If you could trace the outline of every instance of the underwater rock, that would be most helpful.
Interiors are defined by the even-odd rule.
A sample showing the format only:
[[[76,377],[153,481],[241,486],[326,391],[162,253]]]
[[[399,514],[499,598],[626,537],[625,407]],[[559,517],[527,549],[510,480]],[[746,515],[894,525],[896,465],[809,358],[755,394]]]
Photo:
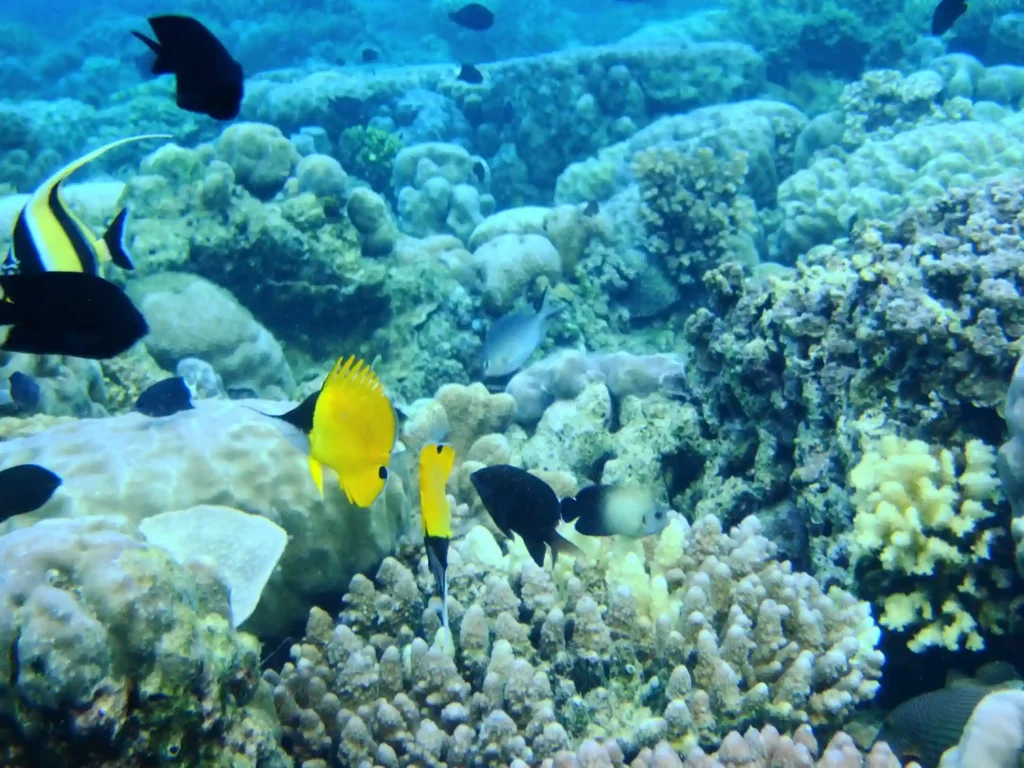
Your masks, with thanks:
[[[210,363],[221,377],[228,388],[247,388],[273,399],[287,397],[294,389],[294,380],[280,344],[227,290],[199,276],[186,273],[165,273],[131,281],[127,290],[146,318],[151,330],[143,343],[163,369],[174,370],[182,358],[197,357]]]
[[[398,538],[406,531],[408,508],[401,481],[395,477],[372,510],[352,507],[329,471],[322,499],[309,474],[305,438],[288,425],[252,410],[285,411],[284,404],[250,400],[246,404],[213,399],[195,401],[195,408],[163,419],[150,419],[135,412],[116,417],[72,422],[23,438],[0,442],[0,468],[28,462],[39,463],[64,478],[62,488],[38,512],[11,520],[8,529],[44,518],[119,513],[136,522],[156,514],[208,504],[226,506],[267,517],[288,531],[290,539],[286,552],[265,590],[258,609],[247,625],[254,632],[279,632],[305,613],[316,597],[343,590],[354,573],[366,570],[395,548]]]
[[[270,199],[283,187],[299,160],[299,154],[277,126],[255,123],[243,122],[234,124],[225,129],[216,142],[217,156],[231,166],[239,183],[258,199]]]
[[[487,241],[473,252],[470,262],[482,277],[487,298],[497,311],[510,308],[515,299],[523,295],[527,287],[537,278],[543,275],[555,281],[562,276],[562,261],[558,251],[548,238],[537,234],[505,234]]]

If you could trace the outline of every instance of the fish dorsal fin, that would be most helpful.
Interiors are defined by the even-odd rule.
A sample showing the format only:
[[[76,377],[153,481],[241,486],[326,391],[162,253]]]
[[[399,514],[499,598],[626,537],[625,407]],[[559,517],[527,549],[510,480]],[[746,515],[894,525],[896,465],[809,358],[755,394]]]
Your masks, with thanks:
[[[48,197],[52,189],[60,184],[76,171],[109,151],[127,144],[152,139],[170,139],[174,137],[169,134],[144,134],[124,138],[108,143],[89,152],[64,166],[47,178],[33,194],[32,197]]]
[[[307,435],[312,431],[316,406],[321,391],[317,391],[308,396],[295,408],[283,414],[274,417],[290,424],[302,432]]]

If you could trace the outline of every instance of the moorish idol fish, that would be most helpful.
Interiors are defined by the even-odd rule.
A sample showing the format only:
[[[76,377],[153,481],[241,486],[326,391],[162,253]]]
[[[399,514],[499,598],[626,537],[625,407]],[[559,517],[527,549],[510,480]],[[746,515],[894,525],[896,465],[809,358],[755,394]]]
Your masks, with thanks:
[[[309,436],[310,446],[309,461],[312,477],[319,491],[323,494],[323,465],[329,466],[338,474],[340,484],[350,502],[362,508],[370,507],[385,488],[390,460],[397,433],[396,414],[380,380],[363,360],[351,357],[339,359],[319,391],[312,394],[293,410],[275,417],[287,422]]]
[[[447,609],[447,588],[446,571],[448,563],[448,550],[452,535],[450,507],[445,490],[446,485],[454,464],[455,452],[452,445],[429,443],[421,449],[419,464],[419,484],[425,548],[427,553],[429,568],[435,579],[442,606],[442,621],[446,633],[450,633]]]
[[[126,206],[120,209],[102,237],[98,237],[69,206],[61,190],[62,183],[77,170],[111,150],[129,143],[150,139],[173,138],[164,134],[151,134],[125,138],[97,148],[60,169],[43,182],[33,193],[18,215],[12,236],[12,244],[6,259],[0,267],[0,274],[27,274],[43,272],[82,272],[97,275],[100,263],[111,261],[122,269],[131,270],[134,266],[122,242],[127,214]]]

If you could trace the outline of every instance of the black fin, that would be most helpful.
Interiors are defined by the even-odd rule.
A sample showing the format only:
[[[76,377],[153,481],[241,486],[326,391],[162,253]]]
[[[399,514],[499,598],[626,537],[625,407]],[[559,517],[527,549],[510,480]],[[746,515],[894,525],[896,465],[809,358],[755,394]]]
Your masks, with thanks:
[[[316,404],[321,390],[318,390],[311,394],[297,407],[281,415],[263,414],[279,419],[288,423],[295,427],[307,435],[311,433],[313,426],[313,420]]]
[[[428,566],[435,579],[438,595],[444,597],[445,575],[448,564],[448,554],[450,539],[443,537],[437,537],[427,535],[424,542],[428,558]]]
[[[553,566],[556,562],[559,554],[567,554],[576,557],[584,557],[585,553],[576,545],[557,532],[553,530],[548,542],[552,550],[552,558]]]
[[[561,517],[564,522],[572,522],[580,518],[580,522],[576,527],[578,531],[584,532],[580,525],[591,523],[598,517],[598,511],[601,507],[601,485],[590,485],[580,490],[575,497],[567,497],[561,500]]]
[[[523,538],[526,547],[533,560],[536,562],[539,567],[543,568],[546,551],[546,546],[543,541]]]
[[[19,314],[17,308],[12,302],[3,300],[0,293],[0,326],[7,325],[12,325],[18,323]]]
[[[133,30],[132,34],[147,45],[156,55],[151,68],[152,74],[159,75],[172,73],[173,71],[161,57],[162,50],[160,44],[156,41],[139,32]]]
[[[117,214],[104,234],[103,238],[114,264],[122,269],[132,271],[135,267],[123,244],[124,231],[127,215],[127,206]]]

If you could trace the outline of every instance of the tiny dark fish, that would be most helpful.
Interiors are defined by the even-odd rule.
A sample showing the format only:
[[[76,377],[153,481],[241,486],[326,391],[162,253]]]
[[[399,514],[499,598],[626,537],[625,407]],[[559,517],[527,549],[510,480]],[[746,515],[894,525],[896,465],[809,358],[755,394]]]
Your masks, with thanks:
[[[229,120],[237,117],[244,94],[244,76],[242,67],[230,54],[221,42],[201,23],[192,17],[177,15],[150,16],[148,21],[157,39],[152,39],[137,31],[131,32],[157,55],[151,69],[154,75],[171,74],[176,75],[176,103],[181,109],[208,115],[218,120]]]
[[[41,398],[41,389],[34,377],[16,370],[9,378],[9,390],[12,401],[23,409],[34,409],[39,405]]]
[[[583,489],[574,497],[566,497],[561,502],[561,517],[566,522],[575,522],[577,532],[590,536],[603,536],[618,535],[634,538],[641,538],[659,533],[668,525],[669,519],[664,509],[658,508],[651,494],[643,488],[624,487],[605,485],[592,485]]]
[[[192,391],[181,376],[166,379],[152,385],[140,394],[134,405],[134,410],[147,416],[155,418],[170,416],[176,413],[194,408],[192,401]]]
[[[26,274],[0,275],[0,326],[11,326],[4,341],[5,328],[0,328],[0,349],[31,354],[52,354],[93,359],[107,359],[124,352],[148,333],[148,326],[142,314],[118,286],[98,276],[81,272],[43,272]]]
[[[481,184],[485,182],[487,178],[487,168],[483,161],[477,160],[473,166],[473,171],[474,175]]]
[[[584,214],[591,217],[596,216],[600,212],[600,208],[599,203],[595,200],[589,200],[584,209]]]
[[[966,0],[941,0],[935,9],[932,19],[932,34],[936,36],[940,36],[950,29],[957,20],[969,9]]]
[[[475,66],[471,64],[462,64],[458,74],[457,79],[468,84],[477,85],[483,83],[484,79],[482,72]]]
[[[361,59],[363,63],[371,63],[379,61],[380,56],[379,52],[372,48],[364,48],[361,52]]]
[[[492,26],[495,18],[493,12],[481,3],[472,2],[448,14],[449,18],[455,23],[465,28],[477,31],[484,31]]]
[[[0,471],[0,523],[14,516],[31,512],[45,504],[62,484],[62,479],[51,471],[35,464],[23,464]]]
[[[481,469],[473,473],[470,478],[485,507],[499,529],[509,538],[515,533],[521,537],[532,558],[539,566],[543,567],[546,545],[551,547],[553,562],[560,552],[579,556],[583,554],[581,550],[558,533],[556,528],[561,518],[559,501],[553,489],[541,479],[524,470],[508,465],[497,465]]]

